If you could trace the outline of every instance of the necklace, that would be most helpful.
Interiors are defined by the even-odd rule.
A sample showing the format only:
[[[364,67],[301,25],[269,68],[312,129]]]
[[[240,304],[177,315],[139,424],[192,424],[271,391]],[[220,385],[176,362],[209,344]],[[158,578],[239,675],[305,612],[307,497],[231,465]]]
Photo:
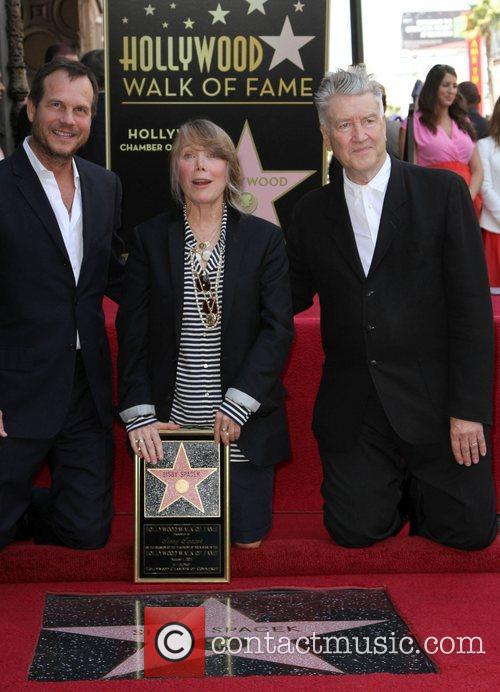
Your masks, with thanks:
[[[215,329],[221,322],[221,306],[219,306],[219,290],[225,258],[225,243],[221,242],[219,254],[217,261],[215,281],[213,285],[210,279],[209,273],[206,269],[202,268],[200,259],[205,259],[202,254],[208,251],[207,263],[210,258],[211,252],[207,247],[200,247],[209,241],[205,241],[189,248],[189,261],[198,314],[205,329]],[[215,232],[222,236],[225,229],[227,215],[225,205],[220,228]],[[194,234],[189,224],[185,207],[184,214],[185,226]],[[199,267],[195,266],[197,260]]]
[[[195,251],[198,257],[199,262],[208,262],[212,251],[216,244],[216,239],[220,232],[221,224],[217,224],[216,228],[211,234],[207,240],[199,241],[191,226],[189,226],[193,234],[195,237],[197,245],[196,246]],[[187,209],[185,206],[185,218],[188,224],[189,225],[189,221],[187,217]],[[223,207],[222,213],[224,216],[225,207]]]

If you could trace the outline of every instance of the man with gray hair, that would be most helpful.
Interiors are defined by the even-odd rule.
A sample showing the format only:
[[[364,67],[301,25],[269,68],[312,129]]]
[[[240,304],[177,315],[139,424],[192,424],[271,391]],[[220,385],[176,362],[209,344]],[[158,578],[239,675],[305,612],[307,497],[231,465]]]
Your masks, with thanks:
[[[492,415],[493,347],[492,311],[480,232],[468,190],[460,177],[450,171],[426,169],[401,162],[387,155],[381,88],[360,66],[326,74],[315,97],[324,143],[344,169],[331,183],[306,195],[296,207],[288,242],[295,313],[307,309],[319,294],[325,362],[313,418],[313,429],[318,441],[324,471],[323,490],[325,527],[341,546],[364,547],[398,533],[408,516],[411,533],[460,549],[482,549],[492,542],[496,533],[495,504],[488,435]]]

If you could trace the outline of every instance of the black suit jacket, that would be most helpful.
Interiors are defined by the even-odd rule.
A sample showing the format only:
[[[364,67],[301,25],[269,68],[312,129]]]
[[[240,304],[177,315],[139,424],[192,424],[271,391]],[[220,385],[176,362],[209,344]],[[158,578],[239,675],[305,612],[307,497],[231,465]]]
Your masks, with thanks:
[[[80,177],[82,197],[84,254],[78,285],[75,280],[59,227],[43,188],[22,147],[0,164],[0,407],[3,411],[6,430],[10,436],[45,439],[52,437],[60,428],[68,409],[72,389],[76,352],[76,334],[78,330],[85,367],[93,397],[103,425],[110,426],[112,418],[111,364],[102,308],[103,294],[118,300],[123,278],[123,267],[117,253],[122,245],[114,232],[120,224],[121,188],[117,175],[82,159],[75,158]]]
[[[321,302],[321,325],[325,362],[312,425],[320,443],[334,449],[348,449],[357,438],[372,382],[395,431],[409,443],[430,443],[441,439],[450,416],[486,423],[492,422],[493,333],[492,310],[480,231],[467,188],[460,177],[448,171],[426,169],[391,159],[391,170],[372,264],[366,278],[360,261],[344,195],[342,176],[337,176],[332,183],[305,196],[296,207],[288,240],[294,308],[297,313],[309,307],[316,292]]]
[[[223,396],[229,387],[237,388],[262,403],[243,427],[239,443],[242,452],[256,465],[272,465],[288,457],[290,452],[284,406],[284,389],[279,377],[284,366],[293,336],[292,310],[287,261],[282,230],[263,220],[229,211],[226,232],[225,266],[224,270],[221,351],[221,379]],[[172,405],[181,332],[184,272],[184,225],[181,212],[176,210],[158,216],[135,228],[127,264],[126,288],[117,318],[117,330],[119,342],[119,387],[120,411],[141,404],[154,404],[158,420],[168,421]]]

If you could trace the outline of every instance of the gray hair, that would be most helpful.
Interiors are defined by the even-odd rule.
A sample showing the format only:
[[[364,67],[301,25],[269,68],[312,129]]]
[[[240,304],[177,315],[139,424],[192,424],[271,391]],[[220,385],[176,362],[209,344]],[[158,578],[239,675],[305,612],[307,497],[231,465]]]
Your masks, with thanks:
[[[383,98],[383,87],[373,79],[373,75],[367,74],[365,67],[358,65],[352,65],[347,68],[347,70],[339,69],[335,72],[329,72],[325,74],[315,95],[314,101],[317,108],[319,119],[321,125],[326,125],[328,121],[328,108],[330,103],[330,99],[336,94],[343,95],[363,95],[367,93],[373,94],[380,106],[381,115],[384,115]]]
[[[187,144],[201,147],[227,162],[227,182],[224,196],[226,203],[241,213],[247,213],[241,201],[242,193],[243,178],[237,153],[234,144],[229,136],[221,127],[206,119],[197,119],[188,121],[181,125],[174,141],[170,155],[171,193],[174,200],[181,205],[184,201],[179,179],[179,166],[181,151]]]

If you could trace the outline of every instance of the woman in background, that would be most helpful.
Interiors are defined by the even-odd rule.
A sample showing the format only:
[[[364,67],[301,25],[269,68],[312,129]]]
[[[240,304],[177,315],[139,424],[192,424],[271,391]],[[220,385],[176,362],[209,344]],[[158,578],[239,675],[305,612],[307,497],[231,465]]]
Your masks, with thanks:
[[[489,126],[489,136],[478,141],[478,149],[484,172],[484,177],[481,190],[483,201],[483,205],[480,220],[480,224],[483,230],[483,237],[490,284],[492,294],[500,294],[500,97],[496,102]]]
[[[452,66],[439,64],[432,67],[427,76],[418,99],[418,108],[413,117],[414,149],[413,162],[426,167],[450,169],[461,175],[468,186],[476,211],[479,215],[481,204],[480,192],[483,176],[482,166],[475,143],[475,131],[468,118],[464,98],[458,93],[457,74]],[[402,125],[400,135],[400,151],[403,156],[406,125],[406,120]]]

